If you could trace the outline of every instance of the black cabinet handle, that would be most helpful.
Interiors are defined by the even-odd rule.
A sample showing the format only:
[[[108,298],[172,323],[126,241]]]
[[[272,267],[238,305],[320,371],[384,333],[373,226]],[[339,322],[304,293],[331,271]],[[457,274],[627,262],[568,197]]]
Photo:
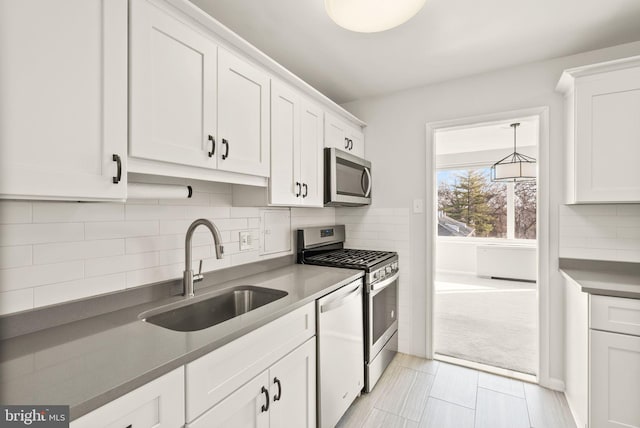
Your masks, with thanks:
[[[278,393],[274,395],[273,400],[275,402],[280,400],[282,395],[281,383],[279,379],[276,376],[273,381],[278,387]]]
[[[297,188],[297,191],[295,196],[298,197],[301,195],[301,184],[300,182],[296,182],[295,184]]]
[[[133,426],[134,425],[130,424],[126,427],[124,428],[132,428]]]
[[[222,143],[224,147],[225,145],[225,152],[222,156],[222,158],[223,160],[227,158],[228,158],[229,152],[229,144],[228,140],[224,139],[222,139]]]
[[[113,177],[113,183],[116,184],[120,182],[122,177],[122,164],[120,156],[116,154],[112,154],[112,159],[117,165],[117,172],[116,176]]]
[[[265,412],[269,410],[269,391],[263,386],[262,385],[261,393],[264,393],[266,398],[266,404],[261,406],[261,412]]]
[[[208,155],[210,158],[214,156],[215,152],[215,148],[216,142],[215,144],[215,139],[212,135],[208,135],[208,140],[212,142],[212,147],[211,151],[208,152]]]
[[[349,150],[351,151],[353,148],[353,140],[351,139],[349,139]]]
[[[308,187],[306,183],[302,183],[304,184],[302,185],[304,190],[304,193],[302,195],[303,198],[306,198],[308,194]]]
[[[349,147],[349,141],[348,137],[345,137],[345,147],[343,148],[348,149]]]

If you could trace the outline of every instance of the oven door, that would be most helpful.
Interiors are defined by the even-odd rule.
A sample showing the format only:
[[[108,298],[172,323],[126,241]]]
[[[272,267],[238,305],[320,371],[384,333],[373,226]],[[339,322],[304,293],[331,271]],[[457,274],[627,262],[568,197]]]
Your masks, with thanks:
[[[366,353],[366,357],[368,364],[372,361],[392,336],[398,330],[398,323],[397,319],[399,272],[396,272],[394,275],[378,283],[372,285],[368,298],[368,348]]]
[[[371,163],[366,160],[334,148],[325,148],[325,205],[330,206],[351,206],[366,205],[371,203],[371,188],[372,184],[371,169]]]

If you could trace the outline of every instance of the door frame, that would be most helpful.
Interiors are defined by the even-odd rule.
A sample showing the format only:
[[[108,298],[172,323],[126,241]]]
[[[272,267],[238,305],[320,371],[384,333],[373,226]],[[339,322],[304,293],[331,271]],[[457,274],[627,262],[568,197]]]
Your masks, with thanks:
[[[538,173],[537,216],[537,274],[538,318],[537,322],[538,348],[538,369],[536,378],[540,385],[557,388],[550,376],[550,315],[549,311],[550,257],[550,234],[549,155],[549,106],[540,106],[531,108],[507,111],[426,123],[426,134],[426,203],[426,207],[435,207],[437,203],[435,199],[436,189],[435,132],[444,128],[472,126],[488,122],[505,121],[528,116],[537,116],[539,120],[539,138],[537,150]],[[433,343],[434,339],[435,253],[437,230],[435,210],[430,208],[426,213],[427,240],[426,245],[426,302],[427,306],[426,325],[427,338],[425,351],[427,358],[433,359],[434,355]]]

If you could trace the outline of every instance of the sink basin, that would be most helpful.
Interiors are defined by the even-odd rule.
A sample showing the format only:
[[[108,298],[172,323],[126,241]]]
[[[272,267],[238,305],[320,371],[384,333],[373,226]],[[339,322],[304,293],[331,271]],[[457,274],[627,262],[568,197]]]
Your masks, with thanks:
[[[187,332],[201,330],[221,323],[265,305],[286,296],[288,293],[284,291],[252,286],[239,286],[223,293],[207,299],[185,304],[181,301],[178,307],[144,318],[146,322],[176,331]]]

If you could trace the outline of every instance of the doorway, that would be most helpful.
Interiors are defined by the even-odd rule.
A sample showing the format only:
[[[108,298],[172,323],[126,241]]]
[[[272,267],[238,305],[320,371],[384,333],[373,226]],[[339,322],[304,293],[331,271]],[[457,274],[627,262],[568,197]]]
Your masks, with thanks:
[[[542,108],[427,125],[430,161],[434,167],[427,187],[433,191],[430,197],[434,210],[428,218],[432,251],[428,265],[430,284],[430,337],[428,341],[428,355],[434,358],[530,380],[538,378],[545,365],[542,346],[547,332],[543,330],[546,324],[540,315],[545,313],[545,280],[539,274],[547,268],[539,263],[540,239],[548,231],[540,224],[541,212],[547,210],[546,201],[539,196],[547,180],[536,180],[500,182],[492,179],[492,165],[514,151],[514,138],[517,145],[517,152],[536,160],[539,171],[547,170],[540,163],[542,131],[546,130],[546,109]]]

